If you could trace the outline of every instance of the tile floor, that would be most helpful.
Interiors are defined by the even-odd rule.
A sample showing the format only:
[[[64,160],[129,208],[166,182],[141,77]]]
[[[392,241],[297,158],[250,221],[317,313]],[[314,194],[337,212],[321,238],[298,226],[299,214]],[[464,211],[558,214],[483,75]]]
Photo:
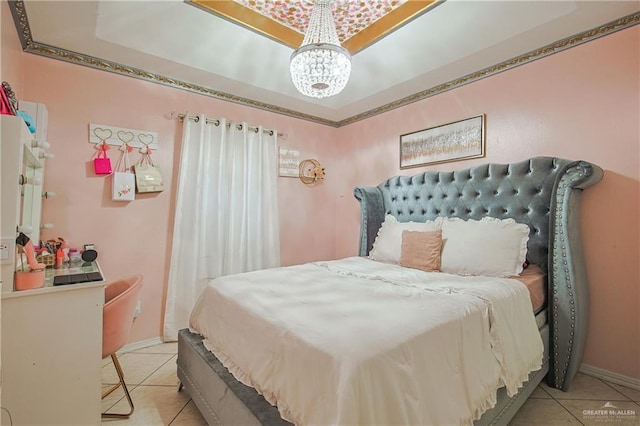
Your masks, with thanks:
[[[566,393],[550,388],[544,384],[539,386],[509,425],[600,425],[608,423],[619,425],[640,425],[640,391],[614,384],[583,374],[579,374],[572,385],[571,391]],[[193,402],[185,392],[177,392],[176,360],[177,343],[167,343],[127,353],[119,357],[136,408],[129,420],[103,419],[103,425],[136,425],[151,426],[160,425],[183,426],[202,426],[206,424]],[[103,401],[103,410],[115,411],[126,411],[128,406],[122,390],[118,389]],[[117,376],[109,358],[103,361],[102,381],[105,388],[110,384],[117,382]],[[609,412],[616,410],[620,415],[600,415],[591,412],[602,409]]]

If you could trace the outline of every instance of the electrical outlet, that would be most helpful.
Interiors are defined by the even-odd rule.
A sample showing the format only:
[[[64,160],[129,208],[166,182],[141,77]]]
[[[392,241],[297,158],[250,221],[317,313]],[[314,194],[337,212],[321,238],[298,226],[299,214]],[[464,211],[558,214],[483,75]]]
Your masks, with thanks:
[[[10,264],[14,262],[15,254],[15,238],[7,237],[2,237],[0,240],[0,264]]]
[[[134,311],[134,318],[138,317],[141,313],[141,303],[142,302],[138,301],[136,307]]]

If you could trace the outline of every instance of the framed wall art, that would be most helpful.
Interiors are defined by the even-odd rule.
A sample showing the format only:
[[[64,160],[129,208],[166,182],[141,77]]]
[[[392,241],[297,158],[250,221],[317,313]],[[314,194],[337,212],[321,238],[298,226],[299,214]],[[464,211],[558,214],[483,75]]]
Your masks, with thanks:
[[[406,134],[400,136],[400,168],[404,169],[473,158],[485,157],[485,114],[438,126]]]

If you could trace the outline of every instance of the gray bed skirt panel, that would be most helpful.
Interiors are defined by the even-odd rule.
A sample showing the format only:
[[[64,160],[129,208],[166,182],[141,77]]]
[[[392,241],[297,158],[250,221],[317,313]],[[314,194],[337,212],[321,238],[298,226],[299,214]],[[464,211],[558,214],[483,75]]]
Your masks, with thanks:
[[[273,426],[292,426],[281,418],[277,408],[268,403],[256,390],[237,381],[212,353],[205,348],[202,342],[203,337],[183,329],[178,332],[178,349],[177,372],[178,378],[194,402],[209,425],[240,426],[266,425]]]

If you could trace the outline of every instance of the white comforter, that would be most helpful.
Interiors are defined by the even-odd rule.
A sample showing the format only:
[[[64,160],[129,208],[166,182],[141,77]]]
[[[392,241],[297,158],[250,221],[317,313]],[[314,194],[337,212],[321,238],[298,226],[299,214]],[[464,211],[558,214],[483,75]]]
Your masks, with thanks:
[[[205,344],[239,381],[253,387],[279,409],[283,418],[299,425],[391,425],[406,424],[436,425],[469,424],[496,403],[496,388],[505,385],[512,396],[531,371],[541,368],[543,346],[531,310],[531,304],[527,288],[517,280],[482,277],[463,277],[440,273],[429,273],[355,257],[341,260],[259,271],[212,280],[202,294],[192,313],[190,324],[192,330],[205,336]]]

